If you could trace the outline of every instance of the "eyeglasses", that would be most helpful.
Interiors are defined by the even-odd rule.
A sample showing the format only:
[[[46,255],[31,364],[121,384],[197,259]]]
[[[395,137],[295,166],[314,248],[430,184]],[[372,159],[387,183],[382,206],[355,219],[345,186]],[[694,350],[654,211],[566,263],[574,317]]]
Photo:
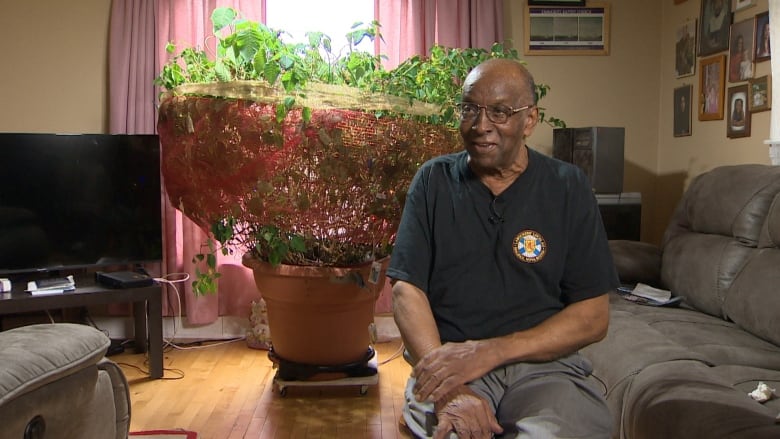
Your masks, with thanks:
[[[533,105],[527,105],[517,108],[500,105],[496,106],[485,106],[472,103],[461,103],[457,106],[460,113],[460,117],[462,121],[470,121],[476,119],[479,115],[482,109],[484,109],[488,120],[495,124],[503,124],[507,122],[510,117],[519,112],[527,109],[533,107]]]

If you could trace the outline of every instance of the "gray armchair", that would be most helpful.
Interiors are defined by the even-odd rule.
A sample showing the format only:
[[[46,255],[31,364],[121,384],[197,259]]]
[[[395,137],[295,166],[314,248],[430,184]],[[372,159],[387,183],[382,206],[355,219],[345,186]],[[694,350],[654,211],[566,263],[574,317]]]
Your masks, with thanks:
[[[0,438],[27,439],[53,438],[62,439],[126,439],[129,433],[130,405],[128,384],[122,371],[116,364],[104,356],[110,344],[109,338],[101,332],[89,326],[65,323],[31,325],[0,332],[0,430]]]

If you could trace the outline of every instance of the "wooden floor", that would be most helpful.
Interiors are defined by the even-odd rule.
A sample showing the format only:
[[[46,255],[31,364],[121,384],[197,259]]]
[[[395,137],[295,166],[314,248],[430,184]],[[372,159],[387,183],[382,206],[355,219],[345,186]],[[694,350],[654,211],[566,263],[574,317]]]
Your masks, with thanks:
[[[379,365],[378,385],[369,385],[367,395],[360,396],[360,386],[316,387],[288,386],[284,397],[273,383],[275,371],[266,351],[250,349],[241,341],[198,349],[183,350],[168,348],[164,356],[165,376],[160,380],[151,380],[146,375],[146,355],[126,353],[112,356],[112,360],[120,364],[130,384],[132,410],[131,431],[178,428],[199,432],[199,439],[263,438],[267,439],[362,438],[391,439],[412,437],[402,428],[399,432],[404,386],[411,368],[400,356],[386,363],[382,363],[398,353],[402,343],[397,340],[376,345]]]

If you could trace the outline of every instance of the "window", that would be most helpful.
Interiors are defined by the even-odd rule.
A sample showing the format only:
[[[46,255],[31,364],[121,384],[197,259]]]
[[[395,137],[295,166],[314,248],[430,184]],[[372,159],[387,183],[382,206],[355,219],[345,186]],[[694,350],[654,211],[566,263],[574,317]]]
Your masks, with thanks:
[[[347,46],[346,34],[350,31],[353,24],[360,21],[366,26],[374,20],[374,0],[341,0],[337,2],[327,2],[315,0],[267,0],[266,7],[266,16],[267,26],[273,29],[281,29],[291,34],[290,42],[306,42],[306,32],[322,32],[331,38],[333,51],[336,55]],[[374,47],[371,41],[365,39],[357,46],[361,50],[373,53]]]

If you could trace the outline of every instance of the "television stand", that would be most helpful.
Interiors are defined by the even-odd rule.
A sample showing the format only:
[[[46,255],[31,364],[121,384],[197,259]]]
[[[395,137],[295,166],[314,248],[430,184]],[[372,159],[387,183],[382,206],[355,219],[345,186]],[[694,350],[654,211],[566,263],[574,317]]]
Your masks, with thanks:
[[[102,286],[89,277],[78,277],[76,281],[76,289],[73,291],[49,295],[33,295],[24,291],[27,282],[15,282],[11,292],[0,293],[0,316],[11,314],[58,309],[131,302],[133,311],[135,345],[138,352],[149,352],[149,376],[156,379],[163,377],[162,329],[162,287],[157,284],[145,287],[119,289]]]

